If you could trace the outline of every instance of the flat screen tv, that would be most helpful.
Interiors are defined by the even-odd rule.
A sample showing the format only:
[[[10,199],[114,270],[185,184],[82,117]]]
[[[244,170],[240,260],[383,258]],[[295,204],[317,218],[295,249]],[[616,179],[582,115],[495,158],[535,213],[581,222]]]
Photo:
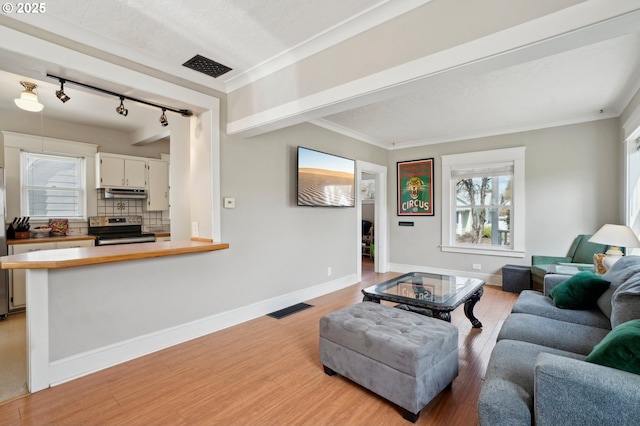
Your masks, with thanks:
[[[328,207],[355,207],[355,161],[353,160],[299,146],[297,150],[297,206]]]

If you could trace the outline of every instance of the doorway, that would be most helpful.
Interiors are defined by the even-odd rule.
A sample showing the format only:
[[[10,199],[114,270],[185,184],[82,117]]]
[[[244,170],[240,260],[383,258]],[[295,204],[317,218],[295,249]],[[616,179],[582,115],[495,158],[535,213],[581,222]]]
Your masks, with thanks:
[[[388,232],[387,195],[387,167],[358,160],[356,164],[357,188],[357,224],[358,230],[357,237],[357,278],[359,282],[362,278],[363,258],[362,254],[363,244],[363,229],[362,222],[364,218],[373,222],[373,245],[372,249],[373,268],[375,272],[383,273],[388,271]]]

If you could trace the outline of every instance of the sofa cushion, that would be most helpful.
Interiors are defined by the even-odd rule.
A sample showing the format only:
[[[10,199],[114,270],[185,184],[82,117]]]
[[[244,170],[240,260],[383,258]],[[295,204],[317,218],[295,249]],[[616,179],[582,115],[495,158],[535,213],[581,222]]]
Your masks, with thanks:
[[[609,281],[603,279],[593,272],[584,271],[576,274],[558,285],[551,290],[550,295],[557,307],[564,309],[589,309],[595,307],[597,300],[610,285]]]
[[[640,318],[640,273],[639,273],[626,280],[625,282],[618,286],[612,297],[612,307],[611,322],[612,328],[627,321]]]
[[[614,293],[620,285],[637,273],[640,273],[640,256],[624,256],[614,264],[612,268],[601,277],[611,283],[609,287],[597,300],[597,304],[600,309],[607,317],[611,318],[612,312],[612,297]]]
[[[603,314],[600,310],[596,308],[588,310],[574,310],[558,309],[554,304],[552,299],[536,291],[526,290],[521,293],[512,309],[512,313],[525,313],[554,319],[574,323],[586,325],[606,329],[610,329],[610,319]]]
[[[598,344],[594,348],[591,353],[587,356],[586,361],[606,366],[636,374],[640,374],[640,319],[636,319],[621,324],[617,326]]]
[[[512,313],[505,320],[497,337],[498,341],[506,339],[522,341],[585,355],[589,354],[595,345],[601,341],[610,331],[610,330],[562,321],[524,313]]]
[[[478,416],[481,425],[502,426],[500,425],[511,426],[515,424],[524,425],[534,424],[531,417],[534,388],[534,367],[538,353],[550,353],[565,357],[582,360],[584,356],[573,353],[520,341],[506,340],[500,340],[495,346],[492,352],[478,399]]]

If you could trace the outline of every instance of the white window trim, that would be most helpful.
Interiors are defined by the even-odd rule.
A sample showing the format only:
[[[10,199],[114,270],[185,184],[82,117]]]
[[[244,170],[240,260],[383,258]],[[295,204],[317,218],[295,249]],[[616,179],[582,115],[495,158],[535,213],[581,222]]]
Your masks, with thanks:
[[[524,258],[525,252],[525,146],[502,149],[441,156],[442,208],[442,230],[441,251],[450,252]],[[469,245],[456,245],[455,228],[453,224],[455,208],[455,180],[451,178],[451,169],[470,167],[486,167],[504,162],[513,164],[512,199],[512,218],[511,228],[512,248],[493,246],[487,246],[477,247]]]
[[[20,157],[20,165],[21,179],[20,183],[21,199],[21,212],[23,216],[28,216],[34,221],[45,221],[51,218],[47,216],[35,216],[29,211],[28,206],[27,165],[27,160],[30,155],[53,157],[70,159],[76,161],[79,167],[79,187],[68,192],[76,192],[78,195],[78,210],[80,214],[77,216],[64,215],[71,221],[87,221],[87,195],[88,189],[86,185],[86,157],[75,155],[52,154],[41,152],[33,152],[22,150]]]

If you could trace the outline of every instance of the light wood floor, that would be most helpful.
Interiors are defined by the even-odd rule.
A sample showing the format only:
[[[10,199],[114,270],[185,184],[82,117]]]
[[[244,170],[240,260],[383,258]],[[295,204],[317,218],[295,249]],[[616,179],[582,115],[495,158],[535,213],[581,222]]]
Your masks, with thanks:
[[[325,375],[318,358],[318,325],[320,317],[337,309],[362,301],[360,289],[400,274],[364,272],[362,283],[310,301],[314,307],[279,320],[265,316],[40,392],[0,405],[0,424],[115,425],[402,425],[412,424],[402,418],[399,408],[342,377]],[[459,327],[460,370],[451,390],[444,391],[422,410],[417,425],[477,425],[476,402],[482,377],[501,324],[513,305],[517,295],[500,291],[498,287],[486,286],[484,294],[474,311],[484,326],[482,330],[472,329],[460,306],[453,314],[452,323]]]
[[[0,321],[0,403],[28,393],[27,384],[26,323],[25,313],[22,312],[9,315],[5,320]]]

